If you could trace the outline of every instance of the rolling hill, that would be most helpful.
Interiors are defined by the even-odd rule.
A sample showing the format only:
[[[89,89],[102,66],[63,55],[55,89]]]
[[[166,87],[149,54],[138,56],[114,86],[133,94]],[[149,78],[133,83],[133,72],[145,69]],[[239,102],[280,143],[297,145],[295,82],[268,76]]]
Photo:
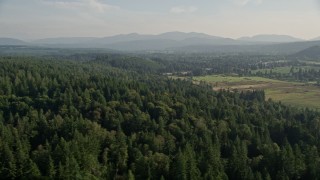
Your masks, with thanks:
[[[311,41],[320,41],[320,37],[316,37],[318,38],[311,39]]]
[[[313,59],[320,59],[320,45],[316,45],[318,46],[313,46],[303,50],[299,52],[294,54],[293,56],[302,58]]]
[[[6,45],[15,45],[13,46],[20,45],[25,45],[29,44],[25,42],[24,41],[12,38],[0,38],[0,44],[1,46]]]
[[[250,53],[257,54],[255,53],[262,54],[272,54],[291,55],[313,46],[320,46],[320,41],[304,41],[302,42],[280,43],[274,44],[270,44],[266,43],[262,44],[244,44],[236,45],[238,44],[230,45],[192,45],[175,48],[175,50],[180,51],[198,53],[219,53],[217,52],[224,53]]]
[[[301,39],[286,35],[255,35],[257,36],[248,37],[244,37],[237,39],[242,41],[257,42],[267,42],[276,43],[293,42],[303,41],[305,40]]]

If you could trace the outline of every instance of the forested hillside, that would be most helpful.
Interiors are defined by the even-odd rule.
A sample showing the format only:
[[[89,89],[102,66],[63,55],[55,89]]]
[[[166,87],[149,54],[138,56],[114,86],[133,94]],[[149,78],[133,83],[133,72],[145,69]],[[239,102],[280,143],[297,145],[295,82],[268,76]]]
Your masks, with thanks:
[[[212,91],[212,87],[201,83],[197,85],[187,81],[175,80],[154,74],[145,73],[140,72],[144,69],[139,65],[130,65],[131,71],[117,69],[117,62],[110,61],[103,63],[97,59],[93,61],[65,61],[48,58],[22,57],[0,57],[0,177],[4,179],[34,178],[61,179],[208,179],[320,179],[320,159],[319,155],[320,141],[320,113],[307,109],[298,109],[270,101],[265,101],[264,91],[242,92]],[[159,68],[157,63],[149,62],[150,67]]]
[[[318,59],[320,58],[320,46],[312,46],[293,55],[291,56],[298,58],[302,58],[311,60]]]

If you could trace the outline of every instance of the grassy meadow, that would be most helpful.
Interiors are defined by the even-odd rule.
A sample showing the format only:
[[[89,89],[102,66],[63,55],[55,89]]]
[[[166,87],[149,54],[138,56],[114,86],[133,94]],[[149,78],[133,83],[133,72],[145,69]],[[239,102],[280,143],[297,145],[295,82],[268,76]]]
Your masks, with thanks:
[[[221,75],[212,75],[208,76],[194,77],[193,79],[196,83],[203,81],[212,85],[214,90],[228,89],[231,90],[253,90],[258,89],[265,90],[267,99],[271,98],[275,101],[280,101],[286,104],[301,107],[307,107],[316,109],[320,109],[320,87],[315,86],[313,85],[295,82],[289,82],[271,79],[259,77],[244,77]]]

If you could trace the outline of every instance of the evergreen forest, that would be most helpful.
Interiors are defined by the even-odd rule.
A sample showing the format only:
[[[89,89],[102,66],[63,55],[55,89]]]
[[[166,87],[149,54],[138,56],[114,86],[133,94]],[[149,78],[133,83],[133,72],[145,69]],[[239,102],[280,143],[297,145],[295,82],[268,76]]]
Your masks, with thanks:
[[[320,179],[320,112],[313,109],[290,106],[266,98],[264,90],[242,91],[233,91],[225,90],[213,91],[211,85],[204,83],[196,84],[187,79],[174,78],[163,75],[163,73],[177,73],[181,71],[189,72],[193,75],[209,73],[234,73],[250,75],[253,70],[283,63],[275,61],[267,65],[260,62],[271,57],[242,57],[245,61],[238,60],[240,57],[216,57],[214,61],[209,61],[207,56],[197,57],[198,61],[189,61],[185,56],[153,55],[133,55],[89,54],[67,56],[58,56],[6,55],[0,57],[0,179],[77,179],[152,180],[176,179],[183,180],[223,180],[232,179],[255,180]],[[297,78],[302,79],[309,74],[318,77],[318,71],[297,71],[291,70],[292,74],[298,73]],[[296,65],[297,61],[291,61],[290,67]],[[262,76],[272,76],[271,72]],[[203,69],[209,66],[214,69]]]

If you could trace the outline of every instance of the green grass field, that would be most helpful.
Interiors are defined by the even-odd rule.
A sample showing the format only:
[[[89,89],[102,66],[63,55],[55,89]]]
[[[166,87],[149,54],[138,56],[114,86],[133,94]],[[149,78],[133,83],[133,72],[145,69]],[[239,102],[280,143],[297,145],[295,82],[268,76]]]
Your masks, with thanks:
[[[220,82],[237,83],[241,83],[258,82],[282,82],[278,80],[276,80],[260,77],[242,77],[234,76],[216,75],[211,75],[209,76],[204,76],[194,77],[193,79],[197,81],[215,82],[222,83]]]
[[[302,92],[298,90],[294,89],[290,92],[282,90],[284,89],[278,88],[280,89],[267,89],[265,90],[267,98],[270,98],[276,101],[280,101],[286,104],[287,104],[300,107],[307,107],[316,109],[320,109],[320,89],[315,89],[310,91]]]
[[[320,88],[312,85],[308,85],[301,83],[293,82],[289,82],[258,77],[239,77],[235,76],[215,75],[210,76],[194,77],[193,80],[197,83],[201,81],[204,81],[213,85],[214,90],[226,89],[235,90],[251,90],[258,89],[265,90],[267,99],[271,98],[275,101],[280,101],[287,104],[299,107],[307,107],[316,109],[320,109]]]

